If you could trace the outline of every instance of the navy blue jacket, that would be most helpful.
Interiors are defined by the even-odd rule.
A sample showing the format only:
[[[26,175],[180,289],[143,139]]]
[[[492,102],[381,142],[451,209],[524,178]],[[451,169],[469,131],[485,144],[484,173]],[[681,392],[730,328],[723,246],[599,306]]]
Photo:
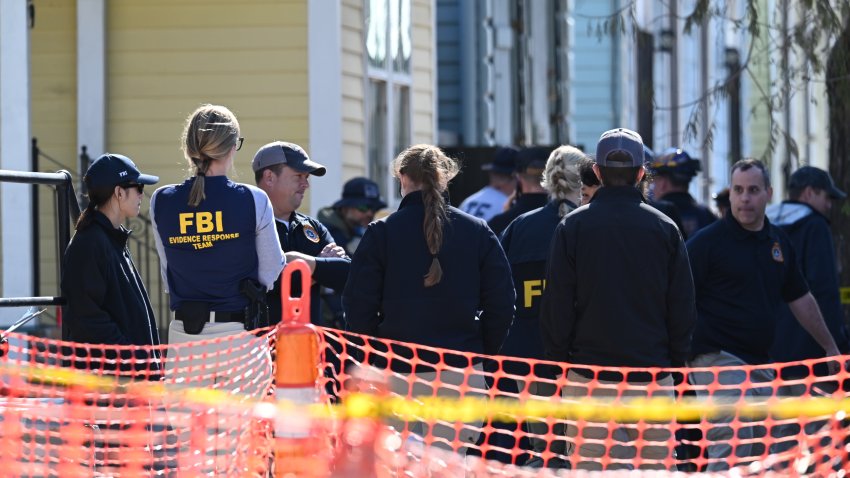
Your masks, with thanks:
[[[709,225],[717,220],[717,216],[712,213],[710,209],[697,203],[695,199],[687,192],[671,192],[663,196],[662,200],[673,204],[678,211],[681,221],[682,233],[686,240],[691,237],[699,230]]]
[[[311,323],[318,325],[328,325],[322,322],[322,307],[320,294],[322,286],[337,290],[343,290],[347,279],[350,263],[350,258],[322,258],[317,256],[327,244],[334,242],[333,238],[326,227],[316,219],[293,211],[290,217],[288,229],[279,219],[275,221],[279,238],[284,252],[296,251],[315,257],[316,265],[312,275],[314,283],[311,287],[310,295],[311,313]],[[270,316],[272,325],[281,321],[281,278],[278,278],[268,296]],[[296,273],[291,276],[293,282],[291,291],[293,298],[301,295],[301,283],[300,274]]]
[[[448,221],[444,224],[443,243],[438,255],[443,271],[442,281],[431,287],[424,287],[423,279],[430,267],[432,259],[423,234],[424,206],[421,192],[415,191],[404,197],[397,212],[380,221],[370,224],[352,260],[350,273],[343,295],[343,304],[348,330],[378,337],[462,351],[489,354],[498,353],[512,320],[515,297],[509,266],[499,241],[484,222],[453,207],[448,207]]]
[[[547,282],[541,306],[541,323],[547,356],[552,360],[601,366],[666,367],[683,365],[689,356],[691,336],[696,318],[693,283],[688,265],[688,257],[681,234],[670,218],[644,202],[639,190],[634,187],[617,187],[605,186],[597,191],[590,203],[577,209],[565,217],[555,230],[548,263]]]
[[[826,324],[840,350],[844,353],[850,352],[850,341],[840,300],[836,256],[828,219],[806,204],[793,201],[785,201],[768,209],[768,216],[773,223],[787,233],[793,244],[797,255],[797,262],[819,306]],[[776,335],[770,357],[777,362],[786,362],[823,357],[825,351],[802,327],[786,305],[782,305],[777,323]]]
[[[699,231],[687,243],[696,292],[698,320],[693,339],[692,351],[696,355],[723,350],[733,354],[750,364],[770,363],[769,351],[773,342],[778,312],[783,303],[791,302],[805,295],[809,290],[797,263],[795,251],[788,236],[766,218],[764,227],[756,232],[743,229],[731,214]]]
[[[68,305],[64,306],[62,340],[86,343],[113,345],[160,345],[158,329],[146,290],[130,256],[126,243],[131,232],[122,227],[116,230],[107,217],[98,211],[93,211],[93,220],[89,226],[77,232],[65,251],[61,288]]]
[[[548,201],[548,194],[544,193],[529,193],[520,195],[516,200],[515,204],[508,210],[492,217],[488,223],[489,226],[498,237],[514,219],[527,212],[543,207]]]
[[[521,215],[511,223],[501,236],[501,242],[509,262],[516,291],[515,318],[499,354],[511,356],[538,359],[546,359],[540,325],[540,303],[545,286],[546,267],[554,231],[561,219],[559,212],[560,202],[551,201],[543,207]],[[578,207],[573,203],[567,201],[570,211]]]

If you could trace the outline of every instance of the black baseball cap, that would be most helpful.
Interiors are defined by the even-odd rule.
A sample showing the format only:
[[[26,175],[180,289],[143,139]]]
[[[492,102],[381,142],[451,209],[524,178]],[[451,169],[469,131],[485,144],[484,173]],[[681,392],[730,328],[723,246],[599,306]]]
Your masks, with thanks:
[[[847,196],[845,192],[836,187],[833,180],[828,172],[812,166],[803,166],[795,171],[789,178],[789,188],[801,190],[808,186],[818,189],[826,191],[829,197],[833,199],[843,199]]]
[[[261,147],[256,153],[252,161],[252,167],[255,172],[259,171],[269,166],[279,164],[283,164],[300,172],[311,174],[317,176],[323,176],[326,172],[326,167],[311,160],[303,149],[299,145],[292,143],[280,141],[275,141]]]
[[[357,177],[345,182],[343,189],[342,198],[333,204],[332,208],[347,207],[354,207],[365,206],[374,211],[384,208],[388,205],[381,200],[379,188],[375,182],[363,177]]]
[[[92,189],[104,187],[113,187],[120,184],[140,184],[149,185],[156,184],[159,180],[158,176],[142,174],[131,159],[123,155],[112,153],[105,153],[97,158],[90,166],[84,176],[84,181],[87,188]]]
[[[481,170],[490,171],[496,173],[508,175],[512,174],[515,170],[516,166],[516,160],[519,150],[511,146],[503,147],[498,149],[491,163],[487,163],[481,166]]]
[[[517,155],[516,162],[516,172],[523,172],[529,169],[537,169],[541,170],[545,169],[546,164],[553,149],[554,148],[542,146],[533,146],[521,149]]]

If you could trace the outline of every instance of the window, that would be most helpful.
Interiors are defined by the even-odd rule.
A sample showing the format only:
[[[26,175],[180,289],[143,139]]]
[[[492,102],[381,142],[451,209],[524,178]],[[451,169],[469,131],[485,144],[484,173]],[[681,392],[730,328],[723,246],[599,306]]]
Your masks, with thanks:
[[[365,20],[368,85],[366,98],[369,174],[379,185],[383,197],[387,198],[391,205],[400,199],[397,187],[389,172],[389,165],[396,155],[411,144],[411,55],[412,49],[410,0],[367,0]]]

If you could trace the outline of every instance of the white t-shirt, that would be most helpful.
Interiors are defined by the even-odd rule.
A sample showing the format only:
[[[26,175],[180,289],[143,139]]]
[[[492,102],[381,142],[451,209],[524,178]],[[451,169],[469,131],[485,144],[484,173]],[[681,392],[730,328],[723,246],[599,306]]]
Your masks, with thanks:
[[[460,209],[474,216],[488,221],[494,216],[504,211],[503,207],[509,196],[490,186],[486,186],[464,200],[460,205]]]

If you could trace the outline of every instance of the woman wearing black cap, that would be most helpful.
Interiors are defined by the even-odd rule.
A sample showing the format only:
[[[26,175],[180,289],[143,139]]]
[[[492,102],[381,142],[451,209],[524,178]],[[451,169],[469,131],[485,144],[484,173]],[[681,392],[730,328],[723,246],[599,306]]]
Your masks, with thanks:
[[[67,303],[64,309],[62,329],[63,340],[92,344],[153,346],[160,344],[155,319],[146,290],[130,256],[127,241],[131,232],[122,225],[126,219],[138,216],[142,202],[144,185],[155,184],[159,178],[141,173],[130,159],[121,155],[108,153],[96,158],[83,178],[88,189],[89,202],[76,224],[76,233],[65,252],[61,289]],[[148,360],[148,364],[138,363],[128,368],[135,370],[146,369],[159,370],[158,356],[136,355],[130,360]]]

